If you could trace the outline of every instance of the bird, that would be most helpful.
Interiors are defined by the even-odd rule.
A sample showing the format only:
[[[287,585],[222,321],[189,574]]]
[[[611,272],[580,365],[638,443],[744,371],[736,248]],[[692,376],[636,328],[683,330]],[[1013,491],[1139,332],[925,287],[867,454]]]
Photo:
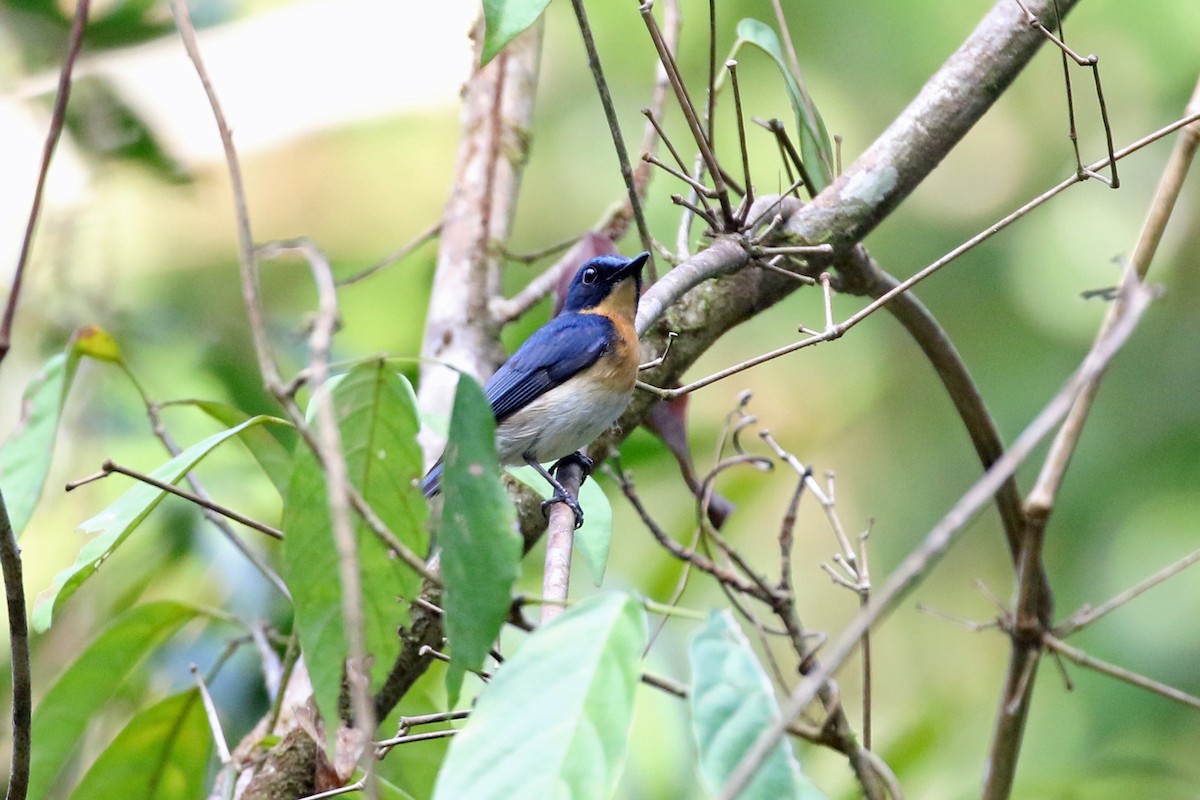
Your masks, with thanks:
[[[542,504],[544,513],[552,503],[566,503],[574,514],[576,530],[583,524],[583,512],[576,498],[555,478],[559,469],[570,459],[577,459],[590,472],[592,462],[580,451],[615,422],[631,400],[640,364],[640,345],[634,323],[641,290],[641,273],[651,254],[645,251],[630,259],[611,254],[594,257],[582,264],[570,283],[561,312],[532,334],[489,379],[483,389],[496,420],[496,452],[501,465],[528,464],[552,485],[553,496]],[[443,466],[441,458],[424,477],[421,487],[427,499],[439,493]],[[541,465],[555,461],[549,471]]]

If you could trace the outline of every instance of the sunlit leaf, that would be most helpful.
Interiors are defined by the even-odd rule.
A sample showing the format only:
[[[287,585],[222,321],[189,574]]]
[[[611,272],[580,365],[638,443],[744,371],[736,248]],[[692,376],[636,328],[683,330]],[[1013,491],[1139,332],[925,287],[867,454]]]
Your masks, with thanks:
[[[497,671],[481,693],[465,729],[454,738],[434,791],[435,800],[538,800],[561,797],[583,800],[611,797],[624,762],[646,633],[645,613],[637,599],[624,593],[606,593],[589,598],[536,632]]]
[[[390,370],[382,360],[359,365],[338,380],[329,396],[337,413],[349,479],[398,539],[421,556],[428,551],[427,506],[416,482],[421,475],[422,455],[416,443],[417,417],[405,379]],[[332,534],[325,477],[310,449],[301,441],[297,446],[292,477],[287,491],[282,524],[286,537],[283,544],[284,576],[293,596],[296,625],[318,703],[327,722],[335,719],[347,649],[337,551]],[[392,555],[366,525],[356,519],[356,537],[362,588],[366,639],[373,685],[378,687],[400,649],[397,627],[408,623],[407,602],[418,594],[421,579],[407,564]]]
[[[589,479],[581,486],[578,498],[581,507],[584,511],[584,524],[574,533],[574,547],[583,559],[591,574],[595,585],[599,586],[603,580],[610,550],[612,534],[612,508],[605,493],[594,479]],[[552,495],[552,488],[546,480],[531,467],[524,466],[510,469],[511,474],[546,498]]]
[[[445,627],[450,643],[452,660],[447,671],[446,686],[451,707],[457,701],[465,670],[479,671],[510,610],[512,585],[519,576],[523,541],[514,528],[515,516],[513,507],[501,483],[494,438],[494,419],[491,406],[476,382],[464,374],[459,378],[451,420],[450,435],[444,457],[443,490],[445,499],[439,533],[442,572],[445,585]]]
[[[485,33],[481,56],[481,64],[486,65],[511,41],[534,24],[548,5],[549,0],[484,0]]]
[[[123,358],[119,344],[107,331],[96,326],[86,326],[78,330],[73,337],[71,346],[76,353],[98,360],[113,363],[121,363]]]
[[[95,535],[81,549],[73,565],[55,576],[51,586],[38,596],[32,617],[34,628],[42,632],[50,627],[54,613],[106,560],[161,501],[168,493],[145,483],[137,482],[106,509],[78,526],[81,532]],[[218,445],[245,430],[266,422],[283,423],[279,419],[267,416],[256,416],[235,427],[215,434],[188,448],[149,474],[161,482],[172,484],[177,482]]]
[[[781,717],[769,680],[729,610],[712,614],[707,625],[694,636],[688,648],[693,680],[690,698],[692,728],[699,752],[701,777],[712,792],[718,792],[763,731]],[[787,740],[777,744],[740,796],[740,800],[776,800],[781,797],[800,800],[824,800],[825,796],[802,773]]]
[[[204,795],[212,738],[198,690],[193,689],[167,698],[135,716],[91,766],[72,795],[79,800],[194,800]]]
[[[733,48],[735,54],[743,43],[749,43],[759,48],[774,61],[784,80],[797,123],[801,156],[811,178],[816,185],[812,188],[818,192],[828,185],[832,176],[832,148],[829,136],[819,112],[803,92],[784,55],[779,38],[772,28],[761,21],[751,18],[744,18],[738,23],[737,30],[738,39]]]
[[[32,738],[36,745],[32,750],[29,797],[48,797],[65,764],[78,747],[87,730],[87,724],[113,695],[113,691],[145,657],[178,631],[182,626],[204,612],[197,608],[169,601],[160,601],[132,608],[112,622],[75,660],[47,691],[34,712],[32,724]]]

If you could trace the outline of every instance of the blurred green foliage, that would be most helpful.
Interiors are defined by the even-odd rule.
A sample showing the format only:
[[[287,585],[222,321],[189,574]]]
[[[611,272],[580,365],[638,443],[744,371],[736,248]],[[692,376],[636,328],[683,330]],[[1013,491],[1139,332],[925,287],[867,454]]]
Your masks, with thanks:
[[[224,167],[216,157],[182,165],[194,181],[180,186],[143,167],[175,163],[170,143],[124,152],[125,161],[86,146],[82,187],[45,216],[0,392],[0,432],[13,430],[23,387],[77,325],[98,324],[112,332],[155,400],[204,396],[255,413],[270,411],[252,353],[238,287],[234,228]],[[1060,615],[1105,599],[1196,548],[1200,539],[1200,236],[1193,179],[1149,274],[1166,292],[1109,372],[1050,524],[1047,560]],[[979,468],[951,406],[913,343],[883,314],[836,342],[761,366],[692,396],[691,437],[702,470],[738,393],[753,390],[751,410],[781,443],[818,471],[836,470],[840,517],[852,530],[872,526],[872,572],[880,580],[974,480]],[[1078,363],[1106,307],[1079,293],[1115,283],[1171,144],[1165,140],[1122,163],[1122,190],[1080,185],[922,284],[917,291],[958,345],[1006,437],[1011,441]],[[957,617],[986,620],[998,613],[974,582],[1007,599],[1012,575],[995,514],[989,510],[875,638],[875,744],[913,797],[975,797],[1006,658],[1005,640],[993,632],[974,633],[916,610],[917,602]],[[342,276],[368,265],[435,222],[451,186],[458,118],[453,96],[441,102],[295,138],[243,155],[256,240],[304,234],[323,247]],[[1193,798],[1200,783],[1200,715],[1158,697],[1069,665],[1071,693],[1047,660],[1039,679],[1014,795],[1024,798]],[[872,253],[891,273],[906,277],[1072,171],[1058,55],[1047,50],[919,190],[866,241]],[[790,23],[808,87],[847,164],[888,124],[977,21],[982,5],[866,0],[789,5]],[[35,640],[36,699],[79,653],[79,644],[132,603],[164,598],[224,606],[250,620],[285,614],[272,589],[183,502],[168,497],[143,529],[68,604],[52,632]],[[568,5],[550,4],[531,154],[510,249],[532,250],[578,235],[622,195],[620,179]],[[127,487],[115,477],[64,496],[55,487],[94,470],[105,457],[149,469],[165,461],[135,393],[118,371],[86,362],[80,366],[45,495],[22,542],[30,597],[73,560],[81,542],[75,528]],[[1149,13],[1135,3],[1093,0],[1069,18],[1068,39],[1079,52],[1098,53],[1118,147],[1178,117],[1192,89],[1200,21],[1192,0],[1167,0]],[[1099,656],[1200,694],[1196,660],[1200,575],[1185,573],[1082,633],[1076,643]],[[367,282],[344,289],[336,357],[418,353],[435,247],[429,244]],[[622,798],[691,798],[698,785],[681,703],[641,686]],[[653,51],[632,4],[593,3],[590,12],[626,135],[636,142],[652,81]],[[775,565],[773,542],[792,486],[789,475],[728,472],[718,488],[738,505],[725,533],[765,568]],[[797,530],[795,564],[801,614],[810,629],[837,632],[857,602],[817,569],[835,547],[819,509],[805,501]],[[659,600],[669,597],[681,569],[654,544],[610,483],[615,533],[606,586],[630,587]],[[152,697],[187,686],[186,661],[210,667],[222,648],[223,629],[172,642],[140,685],[121,688],[89,746],[108,740]],[[695,510],[665,449],[639,430],[621,453],[656,519],[673,535],[689,537]],[[2,37],[20,44],[21,64],[3,61],[5,85],[55,65],[68,21],[60,4],[10,1],[0,5]],[[726,337],[689,373],[695,377],[794,339],[796,324],[819,325],[822,313],[816,292],[800,292]],[[273,339],[286,364],[300,365],[312,288],[295,266],[270,265],[262,273]],[[247,456],[215,451],[200,470],[213,496],[263,520],[278,519],[279,498]],[[88,56],[158,37],[170,28],[160,4],[118,2],[88,33]],[[228,664],[213,688],[235,742],[266,708],[253,658]],[[739,67],[744,103],[750,115],[788,119],[792,112],[772,62],[747,51]],[[703,3],[686,3],[681,64],[694,90],[703,84],[707,54]],[[853,780],[839,755],[802,746],[803,769],[831,797],[853,796]],[[673,621],[650,653],[650,669],[686,680],[685,643],[694,626]],[[1103,139],[1087,74],[1074,72],[1084,158],[1102,156]],[[787,183],[768,134],[750,128],[751,162],[762,192]],[[655,235],[674,243],[677,215],[667,196],[680,188],[658,174],[647,211]],[[719,60],[747,14],[771,19],[767,2],[718,4]],[[217,429],[203,413],[166,411],[167,425],[185,446]],[[344,16],[313,49],[348,45],[373,19]],[[441,670],[425,677],[406,707],[429,711],[440,701]],[[701,609],[725,604],[711,583],[694,579],[680,602]],[[716,140],[726,159],[737,151],[728,102],[721,109]],[[860,692],[854,666],[840,680],[851,720],[858,716]],[[504,334],[509,347],[545,319],[544,304]],[[429,30],[430,47],[456,47],[464,31]],[[535,271],[515,264],[505,280],[515,289]],[[686,128],[669,113],[667,130],[682,146]],[[213,22],[253,12],[214,6]],[[861,302],[838,297],[837,314],[851,313]],[[363,77],[380,83],[421,78],[392,74]],[[278,547],[256,540],[255,547],[278,563]],[[445,745],[412,745],[417,761]],[[531,567],[522,586],[538,592]],[[582,572],[574,592],[592,591]]]

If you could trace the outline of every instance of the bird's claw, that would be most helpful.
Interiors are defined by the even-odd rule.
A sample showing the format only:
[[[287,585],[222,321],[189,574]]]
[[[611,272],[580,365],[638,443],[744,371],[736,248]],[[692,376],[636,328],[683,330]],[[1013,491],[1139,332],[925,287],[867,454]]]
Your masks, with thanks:
[[[595,461],[579,450],[560,459],[551,466],[550,471],[556,478],[564,466],[576,464],[581,468],[581,485],[592,472],[595,465]]]
[[[543,516],[549,518],[549,508],[555,504],[560,503],[566,504],[571,510],[574,516],[574,529],[578,530],[583,525],[584,517],[583,511],[576,499],[567,494],[563,494],[555,493],[551,498],[542,502],[541,505]]]

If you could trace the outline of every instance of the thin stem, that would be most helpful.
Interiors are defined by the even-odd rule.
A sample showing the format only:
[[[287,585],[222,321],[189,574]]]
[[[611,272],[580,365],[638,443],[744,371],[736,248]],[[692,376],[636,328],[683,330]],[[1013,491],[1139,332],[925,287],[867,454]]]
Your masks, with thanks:
[[[1085,606],[1062,623],[1054,628],[1054,635],[1060,639],[1064,639],[1080,629],[1093,623],[1194,564],[1200,561],[1200,550],[1196,550],[1179,560],[1094,608]]]
[[[352,285],[370,277],[381,270],[404,259],[413,252],[440,234],[442,225],[440,220],[425,230],[411,241],[390,253],[370,266],[341,280],[337,281],[337,286],[342,287]]]
[[[200,694],[212,737],[216,745],[218,757],[222,765],[229,765],[231,761],[231,756],[226,738],[224,734],[216,708],[206,683],[197,666],[192,664],[190,669]]]
[[[157,479],[152,476],[116,463],[107,458],[102,464],[102,470],[104,474],[116,473],[121,474],[182,498],[196,505],[212,511],[279,540],[284,538],[283,532],[271,526],[240,514],[240,513],[199,496]],[[75,484],[68,484],[67,489],[75,488]]]
[[[639,233],[643,250],[653,252],[652,238],[645,220],[640,197],[634,179],[633,172],[615,108],[601,64],[588,19],[583,0],[572,0],[572,5],[587,54],[588,63],[601,101],[619,163],[621,174],[626,186],[629,201]]]
[[[689,126],[698,149],[711,176],[717,193],[727,230],[734,230],[736,221],[718,162],[711,148],[711,143],[701,125],[674,59],[659,29],[652,13],[652,4],[648,3],[640,7],[642,16],[675,92],[679,106]],[[574,4],[583,0],[572,0]]]
[[[0,494],[0,561],[5,585],[11,656],[12,682],[12,743],[7,800],[24,800],[28,792],[31,758],[31,733],[32,685],[27,613],[20,551],[2,494]]]
[[[737,63],[734,59],[726,62],[726,66],[729,71],[734,98],[734,103],[742,161],[743,173],[745,186],[744,207],[748,211],[753,203],[753,192],[744,119],[739,83],[737,76]]]
[[[856,650],[863,634],[891,610],[928,572],[954,542],[970,520],[1065,415],[1087,381],[1107,364],[1127,339],[1150,301],[1150,292],[1140,287],[1131,287],[1131,299],[1120,325],[1109,331],[1102,341],[1095,344],[1077,371],[1016,440],[1011,448],[960,499],[929,533],[921,544],[888,577],[867,606],[858,613],[834,643],[825,650],[822,664],[803,679],[783,706],[781,720],[764,731],[730,777],[718,797],[730,800],[738,795],[784,732],[785,721],[793,719],[812,701],[828,680]]]
[[[11,286],[0,325],[0,363],[4,360],[11,346],[11,339],[16,310],[42,206],[44,190],[51,162],[61,136],[65,120],[66,109],[71,91],[73,69],[82,46],[83,35],[89,12],[90,0],[78,0],[69,35],[67,52],[60,73],[47,136],[44,144],[33,198]],[[24,786],[17,786],[22,795],[28,788]],[[15,796],[10,789],[9,797]]]
[[[1200,709],[1200,698],[1175,688],[1096,658],[1066,643],[1049,633],[1044,633],[1042,640],[1048,648],[1065,656],[1079,665],[1118,679],[1194,708]]]

